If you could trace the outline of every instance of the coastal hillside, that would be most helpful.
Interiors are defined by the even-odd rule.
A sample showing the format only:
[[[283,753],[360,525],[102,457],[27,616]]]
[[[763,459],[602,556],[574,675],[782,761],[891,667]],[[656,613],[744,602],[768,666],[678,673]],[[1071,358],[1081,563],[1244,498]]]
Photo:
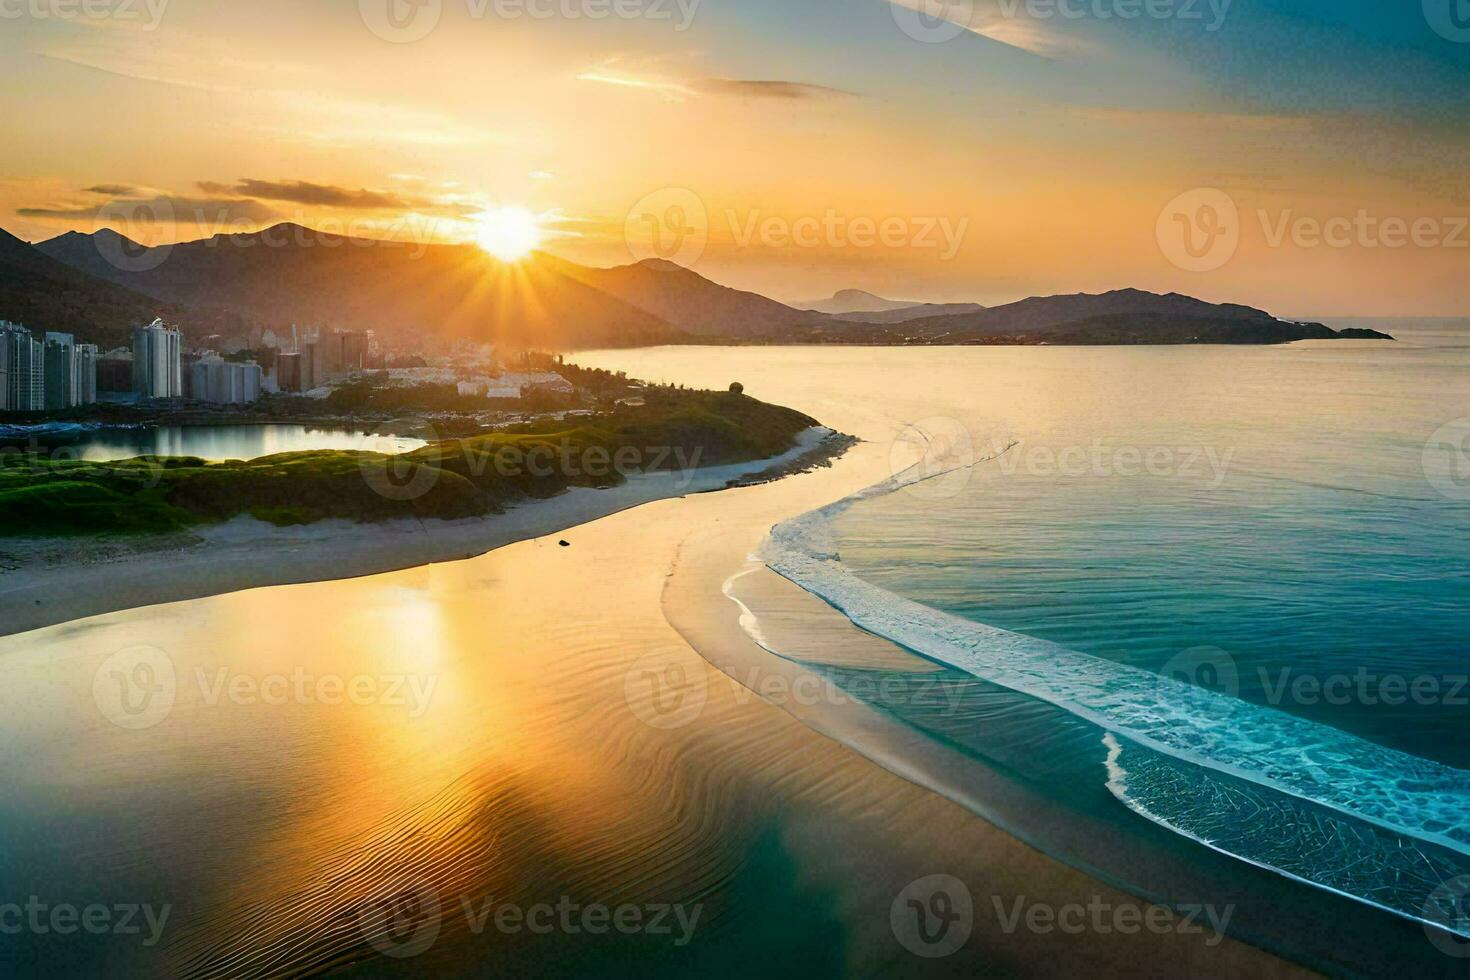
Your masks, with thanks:
[[[373,452],[318,450],[215,463],[192,457],[141,457],[115,462],[94,462],[27,454],[0,471],[0,537],[168,532],[247,514],[278,525],[308,524],[331,517],[366,522],[400,517],[458,518],[493,514],[520,500],[553,497],[575,486],[615,486],[634,474],[766,459],[790,451],[815,420],[799,412],[730,391],[721,392],[649,388],[640,406],[621,405],[569,421],[548,417],[469,437],[439,441],[396,457]]]
[[[53,330],[75,333],[81,340],[107,346],[128,342],[134,325],[148,322],[160,314],[178,317],[186,312],[178,305],[166,304],[115,283],[100,279],[51,257],[0,229],[0,318],[21,323],[38,332]]]
[[[940,304],[924,303],[892,310],[871,312],[856,312],[839,315],[838,319],[849,322],[867,324],[900,324],[931,317],[953,316],[980,312],[986,309],[983,305],[971,303],[960,303]]]
[[[914,342],[943,343],[1171,344],[1192,343],[1233,344],[1268,344],[1310,339],[1366,338],[1393,339],[1372,330],[1341,334],[1321,324],[1282,320],[1262,310],[1238,304],[1214,304],[1178,293],[1158,294],[1136,289],[1122,289],[1100,294],[1075,294],[1032,298],[971,314],[923,318],[899,325],[905,337]]]
[[[560,350],[686,343],[1039,344],[1269,344],[1308,339],[1391,338],[1370,329],[1339,333],[1319,324],[1284,320],[1250,306],[1131,289],[1030,298],[990,309],[976,304],[905,304],[856,290],[841,291],[826,305],[840,314],[795,309],[759,294],[725,286],[671,262],[655,260],[597,269],[538,252],[517,263],[503,263],[473,245],[431,245],[344,238],[287,223],[257,233],[228,235],[151,250],[107,229],[91,235],[69,233],[33,247],[7,235],[0,245],[0,296],[12,318],[29,318],[35,328],[72,329],[89,340],[99,331],[109,343],[132,325],[159,315],[180,320],[190,332],[226,332],[241,326],[339,325]]]
[[[888,299],[863,290],[847,289],[836,292],[832,298],[796,304],[801,309],[828,314],[840,320],[869,324],[895,324],[928,317],[978,312],[985,309],[983,305],[971,303],[926,303]]]
[[[808,301],[797,304],[800,309],[840,316],[862,313],[894,312],[909,309],[921,304],[910,301],[888,299],[860,289],[844,289],[837,292],[828,299]]]
[[[102,274],[133,291],[165,303],[229,311],[260,324],[279,328],[295,323],[348,326],[391,331],[437,332],[448,337],[557,349],[658,344],[682,340],[684,332],[657,316],[579,281],[539,256],[522,263],[506,265],[471,245],[425,245],[334,236],[297,225],[283,224],[256,233],[228,235],[149,250],[123,267],[96,261],[113,244],[102,232],[95,236],[65,235],[38,246],[61,261]]]
[[[558,271],[654,314],[695,336],[737,338],[778,335],[783,331],[819,323],[825,319],[824,315],[798,310],[758,294],[720,285],[686,268],[664,260],[652,259],[633,264],[609,268],[594,268],[554,259]]]

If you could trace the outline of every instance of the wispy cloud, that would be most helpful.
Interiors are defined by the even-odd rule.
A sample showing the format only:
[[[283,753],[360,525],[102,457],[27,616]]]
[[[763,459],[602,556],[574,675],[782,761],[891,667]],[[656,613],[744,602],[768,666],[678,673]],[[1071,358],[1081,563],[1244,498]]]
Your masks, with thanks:
[[[1031,16],[1021,0],[888,0],[895,6],[917,13],[934,22],[946,21],[980,36],[1041,57],[1055,60],[1084,55],[1097,51],[1097,45],[1058,29],[1059,18],[1039,18]]]
[[[611,68],[596,68],[580,73],[576,76],[578,80],[641,90],[660,95],[672,101],[682,101],[695,95],[695,91],[684,83],[654,76],[643,76]]]
[[[610,59],[577,75],[578,80],[622,87],[656,94],[670,101],[684,101],[701,97],[733,97],[745,99],[790,101],[853,97],[856,93],[822,85],[790,80],[735,79],[692,74],[686,75],[672,73],[650,64],[628,66],[620,59]]]
[[[386,192],[312,183],[304,181],[272,181],[250,178],[242,178],[232,185],[205,181],[197,185],[207,194],[233,194],[245,197],[327,207],[367,210],[409,210],[422,206],[423,202]]]
[[[194,197],[160,194],[147,197],[116,198],[101,205],[74,203],[18,208],[15,212],[21,217],[71,221],[84,220],[104,224],[118,220],[141,223],[220,225],[245,222],[263,223],[280,216],[268,206],[253,199],[217,197]]]
[[[800,82],[777,80],[751,80],[716,78],[706,78],[693,82],[693,88],[705,94],[748,98],[784,100],[798,100],[855,97],[856,93],[831,87]]]

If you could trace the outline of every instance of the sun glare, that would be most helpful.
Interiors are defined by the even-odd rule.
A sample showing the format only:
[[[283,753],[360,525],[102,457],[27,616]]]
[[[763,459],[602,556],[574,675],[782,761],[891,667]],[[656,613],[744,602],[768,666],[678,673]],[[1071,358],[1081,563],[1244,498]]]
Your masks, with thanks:
[[[524,208],[512,206],[487,210],[478,218],[476,240],[478,245],[488,253],[505,262],[513,262],[523,259],[541,244],[542,233],[537,216]]]

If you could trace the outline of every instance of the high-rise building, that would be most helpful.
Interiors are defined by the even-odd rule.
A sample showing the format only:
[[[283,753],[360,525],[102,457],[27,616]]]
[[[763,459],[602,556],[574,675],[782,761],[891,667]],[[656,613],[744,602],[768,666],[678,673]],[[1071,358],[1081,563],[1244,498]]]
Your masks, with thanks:
[[[313,340],[300,344],[300,386],[298,390],[307,391],[321,383],[318,373],[323,369],[318,341]]]
[[[41,411],[44,407],[45,373],[45,358],[43,344],[33,338],[29,330],[17,324],[0,321],[0,408],[11,411]]]
[[[78,404],[79,373],[75,340],[71,334],[48,331],[45,335],[44,354],[44,406],[49,411],[70,409]]]
[[[145,399],[182,397],[183,393],[182,368],[182,338],[179,330],[166,327],[158,318],[151,325],[134,329],[133,390]]]
[[[78,375],[77,392],[77,404],[87,405],[96,403],[98,386],[97,370],[99,357],[98,346],[91,344],[81,344],[76,346]]]
[[[361,372],[364,368],[368,349],[368,337],[364,333],[356,331],[343,331],[338,334],[341,349],[340,362],[343,370],[349,374]]]
[[[277,367],[277,384],[280,391],[285,392],[298,392],[305,390],[303,386],[303,362],[304,358],[302,354],[293,352],[278,354],[276,363]]]
[[[228,362],[215,355],[208,355],[190,365],[190,397],[195,400],[219,404],[248,404],[259,400],[263,372],[256,362]]]

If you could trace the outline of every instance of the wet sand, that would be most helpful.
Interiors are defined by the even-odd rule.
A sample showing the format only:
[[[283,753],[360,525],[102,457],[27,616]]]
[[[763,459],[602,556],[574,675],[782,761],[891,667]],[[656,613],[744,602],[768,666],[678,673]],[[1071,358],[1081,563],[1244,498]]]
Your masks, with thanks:
[[[708,608],[710,581],[735,569],[772,524],[886,476],[888,446],[869,443],[828,468],[763,485],[654,502],[563,532],[571,547],[533,539],[466,560],[351,580],[268,588],[122,612],[0,639],[0,712],[13,753],[4,763],[8,811],[12,888],[61,896],[107,891],[173,906],[164,941],[151,950],[102,939],[96,949],[31,936],[21,963],[82,970],[103,961],[120,975],[257,976],[316,973],[351,964],[367,974],[744,975],[752,968],[812,976],[871,975],[1293,975],[1295,968],[1249,946],[1204,932],[1007,929],[992,900],[1057,909],[1090,903],[1145,912],[1149,906],[1042,855],[963,808],[872,763],[735,683],[691,647],[726,665],[761,652],[739,629],[734,603],[689,629],[689,611]],[[215,678],[285,676],[301,670],[345,677],[406,676],[423,701],[325,705],[317,695],[274,703],[216,693]],[[178,683],[164,718],[141,730],[121,727],[95,685],[110,657],[144,644]],[[974,904],[966,943],[943,959],[918,956],[903,889],[936,873],[964,881]],[[493,910],[558,906],[576,909],[671,906],[696,919],[690,931],[535,929]]]

